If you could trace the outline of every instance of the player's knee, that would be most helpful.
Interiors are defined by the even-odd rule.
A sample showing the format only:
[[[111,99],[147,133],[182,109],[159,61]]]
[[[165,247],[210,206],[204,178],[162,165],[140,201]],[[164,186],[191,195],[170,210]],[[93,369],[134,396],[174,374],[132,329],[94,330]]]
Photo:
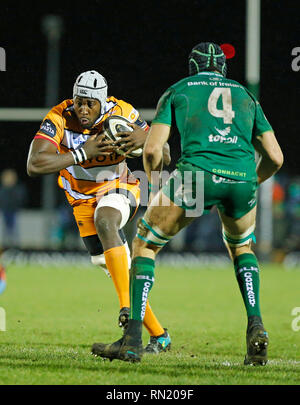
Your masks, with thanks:
[[[136,257],[141,250],[142,249],[149,245],[144,241],[140,239],[136,236],[134,237],[132,244],[132,249],[135,254]]]
[[[115,229],[116,225],[118,229],[122,229],[126,224],[130,216],[130,200],[122,194],[111,193],[101,198],[95,210],[94,219],[95,217],[95,223],[100,225],[104,227],[104,231],[111,226]]]
[[[223,235],[223,240],[228,250],[230,256],[233,261],[237,256],[246,253],[253,253],[251,248],[252,240],[255,244],[256,240],[254,233],[255,225],[252,225],[244,232],[240,234],[233,234],[231,233],[223,227],[222,233]]]
[[[132,244],[132,257],[134,258],[139,256],[153,258],[151,259],[155,260],[156,254],[159,252],[160,248],[156,246],[150,244],[140,239],[136,236],[133,241]]]
[[[120,220],[119,220],[115,218],[114,219],[106,216],[97,215],[95,222],[95,224],[98,234],[101,234],[102,237],[108,236],[112,236],[112,234],[118,234]]]
[[[235,258],[243,254],[248,253],[252,254],[254,253],[251,247],[251,240],[249,243],[243,246],[236,247],[228,246],[228,249],[231,257],[234,262]]]
[[[133,250],[134,256],[138,255],[145,249],[152,250],[156,254],[160,249],[166,245],[166,244],[171,238],[166,235],[156,226],[150,222],[150,224],[143,218],[139,218],[137,225],[137,234],[133,242]]]
[[[98,234],[101,234],[103,237],[118,233],[121,219],[121,215],[120,212],[113,208],[109,207],[101,207],[96,210],[95,215],[95,224]]]

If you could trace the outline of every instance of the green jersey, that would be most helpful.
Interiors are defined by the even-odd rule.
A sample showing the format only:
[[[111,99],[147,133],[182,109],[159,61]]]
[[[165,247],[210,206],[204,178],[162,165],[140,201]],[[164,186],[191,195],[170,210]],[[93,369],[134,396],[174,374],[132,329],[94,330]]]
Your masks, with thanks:
[[[162,123],[170,126],[174,124],[171,117],[174,117],[181,137],[181,156],[178,163],[189,163],[204,170],[226,178],[237,180],[252,181],[257,178],[256,172],[255,151],[251,141],[255,137],[272,128],[265,116],[259,103],[247,89],[236,81],[228,79],[217,73],[211,72],[202,72],[193,76],[186,77],[170,87],[159,100],[153,124]]]

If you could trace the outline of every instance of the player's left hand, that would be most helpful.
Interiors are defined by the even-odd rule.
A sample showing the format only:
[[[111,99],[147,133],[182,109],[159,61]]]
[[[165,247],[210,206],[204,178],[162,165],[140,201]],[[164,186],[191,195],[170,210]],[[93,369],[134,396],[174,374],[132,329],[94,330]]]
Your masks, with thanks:
[[[126,131],[118,133],[118,137],[119,137],[123,138],[119,140],[114,144],[121,146],[117,149],[125,151],[125,155],[126,155],[139,148],[143,147],[147,137],[147,133],[139,126],[135,124],[127,124],[134,129],[131,133]]]

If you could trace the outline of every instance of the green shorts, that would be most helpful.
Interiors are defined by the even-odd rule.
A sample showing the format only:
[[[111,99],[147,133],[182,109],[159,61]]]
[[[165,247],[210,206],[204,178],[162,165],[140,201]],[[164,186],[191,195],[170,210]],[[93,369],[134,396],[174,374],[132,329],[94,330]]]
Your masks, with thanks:
[[[199,215],[188,215],[191,216],[198,216],[209,213],[212,207],[216,206],[220,212],[232,218],[240,218],[254,208],[257,203],[257,189],[258,185],[256,180],[251,182],[233,180],[218,176],[212,173],[204,171],[190,164],[184,164],[180,163],[172,173],[166,184],[162,188],[163,193],[172,201],[177,205],[188,211],[195,211]]]

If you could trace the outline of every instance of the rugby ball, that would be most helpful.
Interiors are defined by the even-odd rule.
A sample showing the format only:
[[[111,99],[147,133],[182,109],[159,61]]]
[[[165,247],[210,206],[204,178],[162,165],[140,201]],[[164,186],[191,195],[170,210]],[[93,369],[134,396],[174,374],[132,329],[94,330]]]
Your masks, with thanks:
[[[103,125],[104,133],[110,140],[117,141],[123,138],[119,137],[118,138],[118,133],[126,131],[127,132],[132,132],[133,128],[128,125],[131,122],[124,117],[115,115],[112,115],[105,120]],[[135,158],[141,156],[143,152],[143,148],[138,148],[127,155],[127,157],[131,158]],[[121,155],[124,155],[126,151],[118,151],[117,153]],[[124,144],[126,143],[125,141]]]

